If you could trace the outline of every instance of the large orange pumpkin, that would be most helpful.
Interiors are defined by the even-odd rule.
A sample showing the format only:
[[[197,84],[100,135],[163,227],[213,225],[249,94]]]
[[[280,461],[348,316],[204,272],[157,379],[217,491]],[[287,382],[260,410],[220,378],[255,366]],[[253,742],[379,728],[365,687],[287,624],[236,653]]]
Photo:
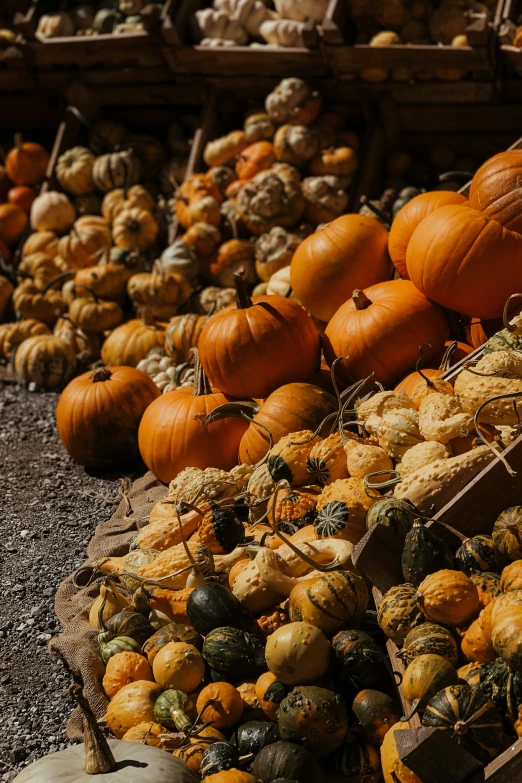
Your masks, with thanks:
[[[236,303],[217,313],[208,320],[201,333],[198,345],[202,365],[210,381],[215,387],[232,396],[246,398],[265,398],[281,385],[292,382],[305,381],[319,365],[320,357],[319,337],[312,320],[299,304],[290,299],[275,295],[250,298],[242,274],[235,273],[237,296]]]
[[[522,235],[504,228],[499,222],[489,219],[475,209],[459,205],[447,205],[436,210],[425,218],[413,233],[408,247],[406,260],[409,276],[418,289],[427,297],[443,306],[469,316],[489,319],[501,316],[506,301],[511,294],[522,289]]]
[[[197,359],[194,387],[184,387],[164,394],[148,408],[142,420],[139,431],[139,446],[142,457],[147,466],[161,482],[168,483],[187,467],[207,468],[214,467],[229,471],[237,464],[239,445],[242,437],[249,424],[243,419],[229,418],[206,425],[201,419],[220,405],[231,401],[230,397],[220,392],[212,393],[205,375]]]
[[[509,150],[498,154],[489,159],[478,169],[473,178],[470,186],[469,201],[471,207],[481,212],[484,216],[496,220],[511,231],[522,232],[522,150]]]
[[[14,138],[15,145],[9,152],[6,158],[5,166],[8,177],[17,185],[33,185],[38,183],[44,179],[49,159],[49,155],[43,146],[37,143],[31,142],[24,142],[21,134],[17,133]]]
[[[379,284],[362,291],[354,291],[354,297],[343,305],[329,323],[324,336],[325,357],[330,365],[338,357],[348,357],[337,364],[339,374],[348,381],[355,381],[374,373],[374,379],[386,385],[392,385],[414,368],[419,356],[419,346],[424,343],[430,345],[423,354],[428,362],[433,362],[441,353],[449,332],[448,324],[441,310],[426,299],[410,281],[395,280]]]
[[[409,242],[414,231],[424,218],[429,214],[440,207],[449,204],[462,204],[466,199],[461,194],[450,191],[435,191],[420,194],[405,204],[395,217],[390,230],[388,248],[392,262],[403,279],[409,279],[406,263],[406,253]]]
[[[88,372],[72,380],[63,391],[56,409],[57,428],[64,447],[75,460],[86,467],[98,468],[117,465],[122,462],[128,462],[138,456],[138,428],[145,409],[160,395],[160,391],[149,377],[139,370],[127,367],[103,367],[92,372]]]
[[[388,231],[374,218],[356,214],[341,216],[303,241],[296,250],[291,263],[291,284],[296,297],[315,318],[328,322],[340,306],[349,300],[355,288],[363,289],[388,279],[391,267],[388,251]]]
[[[27,215],[17,204],[0,204],[0,238],[8,245],[13,245],[19,238],[27,225],[28,219]]]
[[[306,430],[314,431],[323,420],[338,408],[334,397],[319,387],[308,383],[292,383],[281,386],[275,391],[261,404],[250,425],[241,439],[239,453],[240,463],[255,464],[265,455],[269,448],[270,440],[266,430],[268,429],[272,435],[274,446],[284,436],[290,433]]]

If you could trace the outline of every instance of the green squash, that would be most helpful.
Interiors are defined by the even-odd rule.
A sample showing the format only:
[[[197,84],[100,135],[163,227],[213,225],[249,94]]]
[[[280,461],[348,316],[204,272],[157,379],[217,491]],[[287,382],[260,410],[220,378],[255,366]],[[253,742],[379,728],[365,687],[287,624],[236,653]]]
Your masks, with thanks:
[[[204,750],[199,771],[202,778],[235,768],[239,767],[239,754],[237,749],[233,745],[226,742],[215,742],[209,746]]]
[[[469,575],[477,571],[496,571],[500,568],[501,560],[499,553],[494,543],[492,536],[483,535],[479,535],[468,539],[460,546],[455,555],[457,567],[464,572]]]
[[[300,743],[316,757],[324,756],[336,750],[342,743],[348,729],[348,720],[346,708],[342,696],[324,688],[313,686],[296,686],[280,704],[277,715],[281,739]]]
[[[278,725],[269,721],[249,721],[237,728],[230,741],[237,747],[240,756],[244,756],[252,753],[256,755],[267,745],[280,740],[280,734]]]
[[[216,674],[235,681],[256,677],[266,670],[265,653],[265,647],[254,635],[230,626],[213,629],[205,638],[202,650],[203,658]]]
[[[104,664],[107,664],[108,660],[114,655],[120,652],[132,652],[144,655],[141,646],[132,638],[124,636],[118,636],[101,646],[101,656]]]
[[[434,727],[448,732],[450,737],[479,760],[486,764],[498,754],[503,746],[505,739],[501,716],[494,704],[479,688],[473,688],[468,685],[454,685],[444,689],[431,699],[423,714],[422,723],[424,727]]]
[[[123,15],[117,10],[110,8],[103,8],[97,12],[94,18],[93,29],[100,34],[108,34],[112,33],[117,24],[123,21]]]
[[[369,744],[365,743],[352,732],[348,731],[343,743],[336,751],[325,759],[325,765],[340,773],[349,779],[364,780],[366,776],[375,774],[380,769],[380,757],[378,749]]]
[[[255,778],[265,781],[274,781],[280,778],[289,779],[298,783],[323,783],[324,779],[323,773],[313,755],[303,747],[290,742],[281,740],[264,747],[256,757],[252,765],[251,772]]]
[[[325,538],[333,536],[342,531],[348,522],[350,514],[348,506],[343,501],[332,501],[324,506],[318,514],[314,522],[314,526],[317,533],[321,538]]]
[[[454,569],[455,562],[452,553],[442,540],[437,536],[419,520],[417,519],[406,536],[404,546],[402,558],[402,570],[405,581],[417,587],[429,575],[439,570],[446,569]]]
[[[497,519],[493,527],[492,536],[495,545],[501,556],[511,561],[522,559],[522,506],[514,506],[503,511]]]
[[[391,497],[377,501],[368,511],[366,517],[366,524],[367,530],[371,529],[377,524],[382,524],[389,528],[403,541],[413,525],[415,520],[419,515],[418,511],[410,501],[398,499]]]
[[[450,630],[443,626],[429,622],[424,622],[412,629],[405,638],[403,648],[399,654],[405,661],[408,664],[417,656],[428,654],[433,654],[441,656],[454,666],[457,666],[458,660],[458,649],[456,640]]]
[[[209,582],[195,588],[188,597],[186,613],[190,622],[198,632],[204,636],[217,628],[228,626],[239,628],[244,627],[244,619],[242,606],[238,599],[224,586],[215,582]]]
[[[480,681],[480,673],[484,664],[473,662],[460,667],[457,671],[459,678],[467,684],[473,687],[478,686]]]
[[[176,689],[169,689],[160,694],[154,705],[154,717],[156,722],[174,731],[184,731],[192,725],[190,718],[186,715],[185,711],[189,705],[189,697],[181,691]]]
[[[113,616],[105,623],[107,631],[114,638],[118,636],[126,636],[135,640],[138,644],[142,645],[154,634],[155,630],[145,616],[129,608],[125,608]]]
[[[339,632],[332,640],[332,650],[334,658],[334,668],[336,689],[348,698],[353,698],[358,691],[368,688],[380,688],[390,683],[389,665],[387,657],[383,649],[367,634],[360,630],[348,630]]]
[[[501,577],[498,573],[484,571],[484,572],[472,574],[470,577],[471,581],[475,584],[479,592],[481,603],[485,605],[503,592],[500,585]]]
[[[378,609],[377,617],[379,624],[385,635],[397,645],[402,646],[407,634],[424,620],[423,616],[418,608],[415,597],[417,592],[415,586],[408,584],[402,584],[393,587],[384,595]]]
[[[495,704],[501,715],[505,717],[508,730],[513,728],[514,723],[518,717],[518,709],[522,702],[522,673],[510,670],[508,666],[500,657],[492,662],[482,666],[479,675],[479,689]]]

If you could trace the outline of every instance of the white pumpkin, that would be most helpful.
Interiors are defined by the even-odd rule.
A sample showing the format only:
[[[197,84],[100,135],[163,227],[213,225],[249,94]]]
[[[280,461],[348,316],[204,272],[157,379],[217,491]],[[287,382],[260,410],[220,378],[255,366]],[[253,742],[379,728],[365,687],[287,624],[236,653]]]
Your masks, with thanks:
[[[75,219],[75,210],[73,205],[65,194],[55,191],[49,191],[38,196],[32,204],[30,216],[31,226],[35,231],[54,231],[58,233],[63,233],[71,226]]]

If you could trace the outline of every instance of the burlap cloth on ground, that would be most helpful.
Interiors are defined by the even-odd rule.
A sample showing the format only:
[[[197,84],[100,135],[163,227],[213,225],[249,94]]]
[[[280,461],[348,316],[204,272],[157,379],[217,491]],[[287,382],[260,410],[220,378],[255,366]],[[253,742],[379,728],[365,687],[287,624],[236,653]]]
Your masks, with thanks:
[[[103,692],[101,684],[105,668],[101,659],[97,642],[97,631],[88,624],[88,612],[93,601],[99,592],[99,582],[85,587],[75,586],[75,573],[61,583],[55,596],[55,610],[64,630],[63,634],[49,642],[50,651],[61,656],[67,664],[74,676],[83,680],[85,694],[97,719],[101,719],[106,711],[108,700]],[[124,498],[111,518],[97,527],[93,538],[88,547],[88,558],[83,566],[92,566],[96,560],[108,556],[121,556],[127,553],[137,530],[145,525],[153,505],[167,494],[167,489],[150,472],[134,482]],[[74,741],[83,737],[81,716],[78,708],[72,714],[67,724],[67,736]],[[79,574],[77,582],[87,583],[89,568]]]

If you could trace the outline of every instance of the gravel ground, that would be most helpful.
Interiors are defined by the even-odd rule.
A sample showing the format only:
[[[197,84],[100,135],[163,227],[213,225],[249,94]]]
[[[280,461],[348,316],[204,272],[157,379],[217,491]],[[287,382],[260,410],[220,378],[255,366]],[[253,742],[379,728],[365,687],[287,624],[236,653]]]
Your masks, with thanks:
[[[120,474],[89,474],[69,457],[62,448],[55,426],[54,411],[58,394],[31,393],[13,384],[0,384],[0,475],[2,483],[0,494],[0,581],[3,599],[0,606],[0,781],[11,781],[18,771],[37,758],[67,746],[65,725],[73,706],[68,690],[70,678],[62,663],[47,652],[46,645],[49,639],[62,631],[54,613],[54,593],[59,583],[85,560],[86,549],[96,526],[110,517],[116,507],[105,499],[118,496]]]

